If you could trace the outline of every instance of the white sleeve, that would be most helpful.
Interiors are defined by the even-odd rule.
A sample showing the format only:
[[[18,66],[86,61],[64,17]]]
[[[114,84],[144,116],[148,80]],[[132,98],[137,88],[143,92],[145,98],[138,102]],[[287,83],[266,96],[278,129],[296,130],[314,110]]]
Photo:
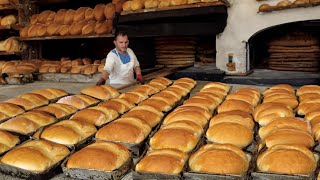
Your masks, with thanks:
[[[138,61],[136,56],[132,50],[133,49],[128,48],[127,50],[131,58],[133,59],[134,63],[134,67],[140,66],[140,65],[139,61]]]
[[[114,56],[112,53],[113,52],[109,52],[106,58],[105,63],[104,70],[108,72],[110,75],[112,71],[113,70],[115,57]]]

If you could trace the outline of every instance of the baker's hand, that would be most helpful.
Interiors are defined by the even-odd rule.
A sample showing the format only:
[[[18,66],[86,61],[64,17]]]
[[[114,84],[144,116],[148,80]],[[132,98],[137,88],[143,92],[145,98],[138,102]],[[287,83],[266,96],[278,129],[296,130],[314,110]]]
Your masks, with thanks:
[[[143,74],[136,74],[136,79],[140,84],[144,84],[144,79],[142,75]]]
[[[107,82],[106,81],[104,78],[100,78],[98,82],[95,84],[98,86],[103,85]]]

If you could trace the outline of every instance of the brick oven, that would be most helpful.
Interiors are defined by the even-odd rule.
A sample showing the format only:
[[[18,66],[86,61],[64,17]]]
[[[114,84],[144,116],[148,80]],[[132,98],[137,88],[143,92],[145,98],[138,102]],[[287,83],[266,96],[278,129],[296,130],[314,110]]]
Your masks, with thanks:
[[[263,3],[273,4],[276,5],[280,0],[257,1],[253,0],[229,0],[231,5],[228,9],[228,16],[227,25],[222,33],[216,36],[216,48],[217,52],[216,59],[216,64],[218,68],[225,71],[230,74],[240,74],[247,73],[259,64],[263,64],[263,59],[254,55],[259,53],[256,47],[260,45],[256,43],[255,38],[259,37],[267,42],[269,39],[270,35],[275,34],[274,32],[280,32],[292,30],[292,27],[299,29],[298,27],[305,26],[301,31],[316,30],[320,30],[319,26],[320,22],[320,6],[313,6],[285,9],[280,11],[264,12],[257,13],[259,8]],[[228,62],[228,55],[233,54],[233,62],[235,62],[235,71],[229,71],[226,65]],[[267,38],[262,36],[269,34]],[[279,36],[282,33],[278,33]],[[268,32],[270,33],[263,33]]]

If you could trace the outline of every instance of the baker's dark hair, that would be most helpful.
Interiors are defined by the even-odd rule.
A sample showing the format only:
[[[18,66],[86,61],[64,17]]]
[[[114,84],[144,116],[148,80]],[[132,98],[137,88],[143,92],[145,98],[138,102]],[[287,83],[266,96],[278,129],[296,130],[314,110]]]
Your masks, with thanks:
[[[114,40],[116,40],[118,36],[128,36],[126,32],[124,31],[117,31],[114,36]]]

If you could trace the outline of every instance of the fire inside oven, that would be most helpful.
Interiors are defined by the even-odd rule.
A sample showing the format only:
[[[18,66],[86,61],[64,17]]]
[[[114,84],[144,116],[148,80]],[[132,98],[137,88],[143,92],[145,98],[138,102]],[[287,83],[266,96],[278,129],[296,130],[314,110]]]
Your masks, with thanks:
[[[276,70],[293,71],[303,71],[316,72],[320,70],[320,20],[315,21],[306,21],[284,24],[269,28],[259,32],[249,39],[250,65],[251,69],[260,68],[264,68]]]

